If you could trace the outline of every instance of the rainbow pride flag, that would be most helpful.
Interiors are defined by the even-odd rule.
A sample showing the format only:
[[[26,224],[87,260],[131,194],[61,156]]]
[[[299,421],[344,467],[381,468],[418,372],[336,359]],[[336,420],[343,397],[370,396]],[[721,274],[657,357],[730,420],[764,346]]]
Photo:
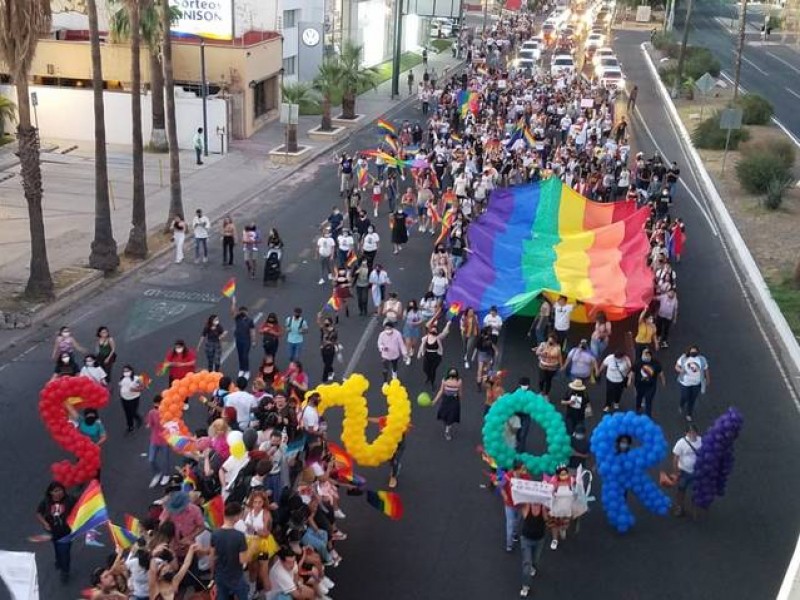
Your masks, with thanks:
[[[232,276],[226,283],[221,290],[222,295],[227,298],[230,298],[234,296],[236,291],[236,278]]]
[[[377,128],[386,134],[395,137],[397,136],[397,131],[395,127],[391,123],[387,121],[382,119],[377,119]]]
[[[99,482],[93,479],[83,492],[74,507],[67,520],[67,524],[71,530],[70,534],[58,541],[70,541],[109,521],[109,517],[106,505]]]
[[[116,548],[126,550],[135,543],[138,538],[134,533],[127,529],[114,524],[109,520],[107,524],[112,539]]]
[[[338,466],[337,468],[340,473],[349,475],[353,475],[354,463],[352,458],[343,448],[332,442],[328,442],[328,448],[333,460]]]
[[[224,502],[222,496],[217,495],[203,505],[203,510],[206,523],[211,530],[219,528],[223,524],[224,518]]]
[[[144,534],[140,521],[137,518],[129,514],[125,514],[124,519],[124,527],[133,534],[138,537]]]
[[[470,228],[471,258],[461,269],[447,295],[447,304],[459,303],[485,314],[493,304],[505,315],[516,313],[532,316],[538,311],[537,297],[543,293],[555,297],[563,295],[571,301],[581,303],[572,314],[572,320],[589,322],[598,311],[604,311],[610,320],[619,320],[648,306],[653,293],[652,272],[645,262],[650,248],[643,228],[649,214],[647,208],[637,209],[634,202],[599,203],[590,201],[565,185],[555,177],[536,184],[495,190],[488,211]]]
[[[402,502],[399,495],[394,492],[366,490],[366,499],[368,504],[393,520],[397,520],[401,519],[404,511]]]

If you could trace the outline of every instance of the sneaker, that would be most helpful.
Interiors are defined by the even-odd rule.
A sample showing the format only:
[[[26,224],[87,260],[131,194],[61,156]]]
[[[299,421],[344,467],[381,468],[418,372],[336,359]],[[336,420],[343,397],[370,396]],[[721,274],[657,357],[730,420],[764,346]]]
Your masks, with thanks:
[[[346,519],[346,516],[344,512],[340,509],[336,509],[334,512],[334,516],[338,519]]]
[[[535,577],[538,572],[536,568],[532,566],[529,571],[530,578],[531,577]]]
[[[520,589],[519,596],[522,597],[528,597],[530,590],[530,586],[525,585]]]
[[[205,256],[202,260],[203,263],[207,263],[208,262],[208,258],[206,257]]]
[[[171,479],[169,475],[165,475],[161,477],[159,485],[164,486],[165,486],[169,483],[170,479]]]
[[[347,540],[348,536],[344,533],[340,531],[335,531],[331,537],[332,541],[342,541]]]
[[[465,360],[464,363],[464,368],[468,370],[470,366],[470,365],[469,361]]]
[[[160,479],[161,480],[162,476],[161,474],[157,474],[152,477],[152,478],[149,484],[149,488],[152,489],[156,487],[159,483]]]
[[[392,489],[396,488],[398,482],[396,477],[392,476],[391,475],[388,482],[388,486],[391,490]]]
[[[451,441],[452,439],[452,434],[449,428],[446,428],[444,434],[444,436],[447,441]]]
[[[324,285],[325,281],[325,279],[324,278],[320,278],[318,282],[318,285]]]
[[[515,535],[512,536],[512,539],[513,543],[518,543],[520,539],[519,537],[520,536],[515,534]]]
[[[613,406],[615,411],[619,411],[620,409],[620,404],[616,403]]]
[[[511,553],[513,551],[513,547],[511,546],[506,546],[505,550],[507,553]]]
[[[404,359],[404,362],[406,366],[409,366],[411,363],[411,358],[410,356],[406,356]]]
[[[693,420],[692,416],[687,414],[686,417],[686,421],[688,422],[692,422]]]
[[[558,548],[558,545],[559,543],[557,539],[553,539],[551,542],[550,546],[551,550],[555,550],[554,551]]]
[[[661,341],[660,344],[662,348],[668,348],[669,346],[668,342],[666,341]]]
[[[329,590],[334,588],[335,586],[335,582],[330,579],[329,577],[325,576],[324,576],[321,581]]]
[[[376,217],[378,217],[378,211],[376,208],[373,212],[373,216]]]

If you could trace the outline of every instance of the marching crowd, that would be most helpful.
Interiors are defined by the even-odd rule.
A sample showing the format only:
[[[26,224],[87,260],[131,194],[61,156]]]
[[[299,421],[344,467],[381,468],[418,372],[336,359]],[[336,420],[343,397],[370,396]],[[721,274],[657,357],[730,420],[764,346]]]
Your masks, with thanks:
[[[655,418],[657,389],[671,369],[662,361],[679,313],[676,265],[681,260],[686,236],[684,223],[672,213],[680,174],[677,164],[631,151],[627,118],[617,116],[618,94],[578,75],[529,73],[507,65],[516,45],[535,34],[533,17],[522,14],[502,21],[481,36],[464,32],[468,68],[459,76],[422,79],[418,94],[425,124],[406,122],[387,134],[377,152],[340,156],[337,173],[342,205],[334,205],[315,243],[320,286],[331,286],[331,300],[310,320],[299,306],[283,318],[271,312],[261,324],[231,298],[232,336],[238,359],[237,377],[222,376],[218,389],[204,399],[206,421],[194,431],[196,444],[176,461],[158,411],[161,398],[157,393],[143,416],[139,403],[150,381],[126,363],[117,384],[111,381],[119,350],[107,327],[99,327],[93,348],[84,348],[64,326],[53,346],[54,377],[87,376],[119,393],[128,432],[148,427],[151,488],[163,485],[163,494],[141,517],[141,535],[127,551],[120,550],[92,575],[90,598],[180,598],[186,589],[204,593],[213,581],[217,598],[327,598],[334,584],[330,574],[343,560],[338,548],[345,539],[340,495],[364,493],[331,454],[312,379],[300,361],[313,323],[318,330],[322,372],[317,382],[332,381],[343,350],[339,340],[340,315],[349,316],[352,298],[360,316],[376,315],[381,327],[376,343],[386,382],[417,360],[420,364],[447,441],[456,435],[467,372],[474,369],[473,384],[485,398],[485,411],[504,393],[508,375],[500,369],[499,342],[505,323],[495,306],[483,315],[468,306],[452,315],[445,300],[449,286],[470,254],[469,225],[487,209],[493,189],[558,177],[592,201],[633,202],[652,207],[645,234],[650,238],[655,301],[635,318],[634,332],[621,332],[600,311],[589,333],[576,341],[570,316],[577,305],[567,297],[543,301],[529,331],[538,383],[523,375],[518,385],[536,389],[563,408],[573,447],[572,460],[552,474],[554,505],[513,504],[510,478],[527,476],[521,466],[495,480],[505,505],[507,552],[519,542],[523,560],[522,596],[528,596],[548,531],[555,551],[574,518],[569,507],[577,468],[592,466],[588,440],[592,412],[625,410],[627,388],[635,389],[634,409]],[[710,385],[710,369],[698,346],[692,344],[673,364],[680,386],[680,410],[689,427],[674,449],[679,504],[675,514],[682,514],[684,495],[691,484],[694,454],[702,443],[692,422],[697,397]],[[226,330],[217,314],[204,322],[197,345],[176,339],[161,364],[170,384],[199,369],[220,370]],[[412,240],[429,236],[433,250],[429,259],[430,283],[425,290],[402,297],[392,285],[387,263]],[[36,512],[54,542],[57,567],[65,580],[70,573],[70,544],[57,541],[70,533],[66,520],[75,501],[62,484],[52,483]],[[233,246],[242,243],[248,275],[254,279],[259,252],[272,253],[279,270],[283,241],[273,228],[263,245],[256,223],[248,223],[239,236],[232,219],[226,219],[221,230],[225,265],[233,265]],[[190,225],[195,239],[195,261],[207,261],[210,222],[199,210],[191,225],[175,218],[176,263],[183,261],[183,242]],[[71,413],[79,430],[101,445],[108,439],[97,409]],[[508,422],[509,440],[524,450],[531,419],[521,414]],[[448,336],[460,336],[457,364],[439,375]],[[390,214],[390,240],[382,240],[373,217]],[[402,444],[392,461],[389,488],[397,487]],[[257,367],[250,362],[251,347],[260,339],[264,354]],[[604,377],[604,401],[593,405],[590,398]],[[554,390],[562,372],[568,385],[560,398]]]

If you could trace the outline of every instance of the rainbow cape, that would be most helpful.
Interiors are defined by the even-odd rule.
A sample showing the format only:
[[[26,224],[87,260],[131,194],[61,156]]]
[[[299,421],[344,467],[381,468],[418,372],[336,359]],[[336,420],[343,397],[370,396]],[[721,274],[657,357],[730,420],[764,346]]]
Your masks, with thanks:
[[[109,517],[106,505],[99,482],[96,480],[92,480],[81,495],[67,519],[67,523],[72,532],[60,540],[66,542],[74,539],[109,521]]]
[[[392,492],[366,490],[366,499],[368,504],[393,520],[397,520],[401,519],[404,511],[402,502],[398,493]]]
[[[504,316],[516,313],[532,316],[538,311],[537,297],[543,293],[552,298],[562,294],[570,300],[582,303],[572,314],[573,321],[587,322],[601,309],[612,321],[621,319],[648,306],[653,293],[652,272],[645,262],[650,248],[644,230],[649,208],[637,209],[633,202],[599,203],[587,200],[555,178],[531,185],[497,189],[493,194],[489,209],[469,230],[472,255],[448,291],[446,303],[472,307],[483,315],[494,304]]]

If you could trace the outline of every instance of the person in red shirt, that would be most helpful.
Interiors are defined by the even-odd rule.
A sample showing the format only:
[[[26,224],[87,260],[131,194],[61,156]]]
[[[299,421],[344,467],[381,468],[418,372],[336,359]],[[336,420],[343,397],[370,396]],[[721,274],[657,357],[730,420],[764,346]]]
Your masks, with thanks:
[[[168,376],[170,385],[176,380],[180,380],[188,374],[194,372],[196,368],[196,354],[194,350],[188,347],[182,339],[179,339],[167,353],[164,360],[164,364],[168,370]]]
[[[150,437],[148,453],[148,459],[153,475],[149,486],[151,489],[158,485],[166,485],[169,481],[169,475],[171,472],[171,462],[170,449],[167,443],[165,435],[165,431],[160,419],[159,408],[162,398],[160,394],[156,394],[153,399],[153,406],[146,415],[145,420],[146,427],[150,430]]]

